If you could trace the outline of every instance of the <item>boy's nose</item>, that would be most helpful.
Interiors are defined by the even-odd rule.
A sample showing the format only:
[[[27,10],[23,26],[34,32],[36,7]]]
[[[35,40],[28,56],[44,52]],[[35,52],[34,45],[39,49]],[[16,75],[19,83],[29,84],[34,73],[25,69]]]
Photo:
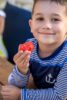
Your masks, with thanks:
[[[48,22],[44,22],[42,26],[43,29],[51,29],[52,26],[50,22],[46,21]]]

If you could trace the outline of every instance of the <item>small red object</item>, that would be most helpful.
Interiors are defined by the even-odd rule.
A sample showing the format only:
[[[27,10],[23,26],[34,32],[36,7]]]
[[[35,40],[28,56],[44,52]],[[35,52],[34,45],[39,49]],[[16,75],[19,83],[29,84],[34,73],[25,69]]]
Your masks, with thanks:
[[[24,43],[19,45],[19,50],[22,51],[26,51],[27,50],[32,52],[32,51],[34,48],[34,44],[31,42],[26,42]]]

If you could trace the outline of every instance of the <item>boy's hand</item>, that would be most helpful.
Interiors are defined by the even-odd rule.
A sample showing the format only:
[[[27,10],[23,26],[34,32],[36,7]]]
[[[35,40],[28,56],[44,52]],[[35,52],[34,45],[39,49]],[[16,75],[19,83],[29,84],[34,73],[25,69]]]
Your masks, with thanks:
[[[14,59],[13,59],[16,64],[17,65],[20,72],[24,74],[26,74],[27,73],[29,69],[29,65],[30,55],[32,51],[34,48],[34,46],[32,42],[25,42],[24,44],[20,44],[18,48],[18,52],[14,57]]]
[[[30,52],[28,51],[22,52],[24,51],[18,51],[18,52],[14,57],[14,59],[13,59],[18,68],[18,69],[22,74],[26,74],[28,72],[29,66],[30,54]]]
[[[7,86],[2,86],[1,92],[3,100],[22,100],[20,99],[21,95],[21,90],[18,88],[14,86],[10,85],[5,85]]]

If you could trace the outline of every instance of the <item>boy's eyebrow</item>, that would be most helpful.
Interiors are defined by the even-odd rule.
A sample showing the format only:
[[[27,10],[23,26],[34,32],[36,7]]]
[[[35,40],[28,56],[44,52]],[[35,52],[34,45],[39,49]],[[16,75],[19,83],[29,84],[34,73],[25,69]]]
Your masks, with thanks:
[[[37,13],[34,15],[44,15],[41,13]]]
[[[60,17],[62,15],[54,13],[51,15],[54,16]]]
[[[50,15],[52,16],[56,16],[60,17],[62,15],[54,13]],[[39,15],[42,16],[44,15],[41,13],[36,13],[35,16]]]

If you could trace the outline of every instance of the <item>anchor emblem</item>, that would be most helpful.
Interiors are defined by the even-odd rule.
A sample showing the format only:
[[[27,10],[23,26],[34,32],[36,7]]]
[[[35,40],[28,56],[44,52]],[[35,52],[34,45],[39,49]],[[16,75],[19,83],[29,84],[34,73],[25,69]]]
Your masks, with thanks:
[[[48,74],[46,77],[46,81],[47,83],[51,83],[51,84],[55,83],[55,78],[54,80],[51,74]]]

